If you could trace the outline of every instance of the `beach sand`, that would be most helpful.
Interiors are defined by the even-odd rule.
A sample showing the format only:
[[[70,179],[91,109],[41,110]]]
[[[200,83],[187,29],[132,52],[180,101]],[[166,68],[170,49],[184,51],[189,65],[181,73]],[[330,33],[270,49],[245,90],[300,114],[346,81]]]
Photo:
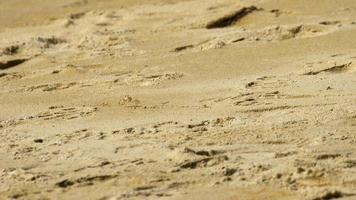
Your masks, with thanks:
[[[91,199],[95,200],[176,199],[263,200],[302,199],[313,200],[356,199],[356,0],[85,0],[0,0],[0,199]]]

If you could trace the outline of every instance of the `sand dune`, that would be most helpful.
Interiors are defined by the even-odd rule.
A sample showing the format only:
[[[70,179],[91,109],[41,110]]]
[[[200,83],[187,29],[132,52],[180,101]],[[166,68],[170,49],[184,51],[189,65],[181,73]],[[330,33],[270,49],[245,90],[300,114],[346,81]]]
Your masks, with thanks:
[[[0,1],[0,199],[221,199],[247,200],[251,199],[301,199],[320,200],[356,198],[356,76],[356,2],[352,0],[156,0],[55,0],[51,1],[29,0]]]

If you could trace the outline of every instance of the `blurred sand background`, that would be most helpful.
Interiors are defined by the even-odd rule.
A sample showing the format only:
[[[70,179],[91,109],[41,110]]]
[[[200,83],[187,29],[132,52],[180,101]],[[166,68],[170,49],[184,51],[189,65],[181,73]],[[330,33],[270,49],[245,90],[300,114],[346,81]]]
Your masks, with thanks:
[[[293,199],[327,200],[332,199],[356,199],[356,0],[85,0],[0,0],[0,199],[91,199],[96,200],[173,199],[270,200]]]

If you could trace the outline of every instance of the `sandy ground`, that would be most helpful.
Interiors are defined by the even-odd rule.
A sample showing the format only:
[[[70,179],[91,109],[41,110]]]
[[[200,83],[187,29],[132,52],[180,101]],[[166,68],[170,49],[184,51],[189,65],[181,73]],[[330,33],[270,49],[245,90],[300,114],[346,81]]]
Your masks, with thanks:
[[[95,200],[174,199],[264,200],[299,199],[315,200],[356,199],[356,0],[109,0],[0,0],[0,199],[91,199]]]

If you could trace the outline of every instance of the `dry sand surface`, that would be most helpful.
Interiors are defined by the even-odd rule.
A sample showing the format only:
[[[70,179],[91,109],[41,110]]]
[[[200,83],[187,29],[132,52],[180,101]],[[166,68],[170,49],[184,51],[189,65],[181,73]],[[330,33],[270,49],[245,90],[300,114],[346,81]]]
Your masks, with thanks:
[[[280,200],[284,199],[307,200],[356,199],[356,0],[78,0],[0,0],[0,199],[75,199],[112,200],[159,199]]]

